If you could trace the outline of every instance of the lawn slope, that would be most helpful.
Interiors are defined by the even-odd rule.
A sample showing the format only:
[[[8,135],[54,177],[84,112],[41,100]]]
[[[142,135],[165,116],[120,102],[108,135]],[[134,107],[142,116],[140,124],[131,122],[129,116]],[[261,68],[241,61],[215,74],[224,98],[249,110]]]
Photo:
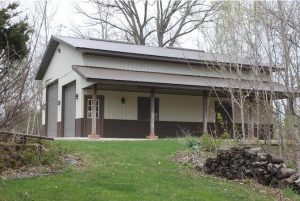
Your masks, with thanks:
[[[245,200],[250,201],[268,201],[274,199],[268,193],[257,192],[246,185],[240,185],[235,182],[230,182],[201,175],[195,176],[188,170],[178,166],[176,163],[170,160],[170,156],[183,147],[175,140],[159,140],[155,141],[140,141],[134,142],[130,141],[114,142],[86,142],[78,141],[70,142],[65,141],[53,142],[58,144],[62,144],[83,157],[86,158],[87,162],[82,170],[77,172],[72,170],[62,173],[50,176],[18,180],[0,181],[0,201],[18,200],[22,201],[29,200],[40,201],[55,200],[94,201],[92,200],[115,201],[168,201],[185,200],[222,201],[241,201]]]

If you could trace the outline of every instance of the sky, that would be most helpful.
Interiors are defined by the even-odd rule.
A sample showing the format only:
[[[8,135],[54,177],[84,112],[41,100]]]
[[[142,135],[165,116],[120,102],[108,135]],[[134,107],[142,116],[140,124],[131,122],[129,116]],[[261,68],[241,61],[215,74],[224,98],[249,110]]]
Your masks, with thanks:
[[[75,15],[75,10],[73,6],[76,1],[78,2],[82,0],[50,0],[51,4],[50,2],[51,8],[50,6],[49,12],[54,14],[53,20],[52,33],[54,33],[58,31],[59,28],[63,32],[62,35],[67,29],[71,28],[70,24],[74,21],[82,21],[81,17],[79,15]],[[33,11],[34,13],[34,7],[37,2],[37,0],[19,0],[20,4],[21,8],[22,7],[29,13]]]

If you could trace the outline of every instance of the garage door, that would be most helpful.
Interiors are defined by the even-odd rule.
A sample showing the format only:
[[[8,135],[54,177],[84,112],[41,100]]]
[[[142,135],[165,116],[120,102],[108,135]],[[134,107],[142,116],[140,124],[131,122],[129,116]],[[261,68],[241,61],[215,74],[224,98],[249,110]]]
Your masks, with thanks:
[[[75,83],[71,83],[73,84],[66,85],[64,89],[64,137],[75,137],[75,121],[76,103],[75,97],[76,93],[76,85]]]
[[[50,137],[57,137],[57,110],[58,92],[58,84],[56,83],[47,87],[47,136]]]

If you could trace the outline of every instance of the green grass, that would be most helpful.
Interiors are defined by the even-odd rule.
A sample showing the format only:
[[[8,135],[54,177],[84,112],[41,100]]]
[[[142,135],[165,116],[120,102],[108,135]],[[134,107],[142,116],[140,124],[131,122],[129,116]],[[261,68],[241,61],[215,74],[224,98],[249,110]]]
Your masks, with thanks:
[[[0,200],[23,200],[37,201],[58,200],[70,200],[91,201],[95,200],[112,201],[160,201],[192,200],[215,201],[241,201],[245,200],[250,201],[269,201],[275,197],[265,192],[258,192],[246,185],[240,185],[236,182],[226,181],[208,176],[195,175],[186,168],[180,167],[174,162],[170,160],[170,156],[178,150],[184,147],[175,140],[156,140],[158,141],[118,142],[86,142],[78,141],[74,142],[60,141],[54,143],[62,144],[71,150],[77,153],[87,160],[85,166],[79,171],[70,170],[56,175],[34,178],[18,180],[6,180],[0,181]],[[289,196],[296,198],[295,194],[288,192]]]

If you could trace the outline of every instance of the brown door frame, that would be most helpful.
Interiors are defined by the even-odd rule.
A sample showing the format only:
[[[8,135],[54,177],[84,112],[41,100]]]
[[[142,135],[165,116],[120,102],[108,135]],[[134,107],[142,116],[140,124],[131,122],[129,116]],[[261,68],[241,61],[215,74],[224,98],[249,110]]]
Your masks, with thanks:
[[[100,115],[98,119],[97,120],[97,125],[101,126],[100,127],[100,133],[97,133],[101,136],[99,137],[103,137],[105,135],[103,134],[104,128],[104,96],[102,95],[97,95],[97,99],[99,99],[100,103],[100,111],[99,115]],[[90,118],[87,118],[87,101],[88,99],[92,99],[92,95],[84,95],[84,127],[83,125],[84,136],[87,136],[91,133],[87,133],[87,120]]]

